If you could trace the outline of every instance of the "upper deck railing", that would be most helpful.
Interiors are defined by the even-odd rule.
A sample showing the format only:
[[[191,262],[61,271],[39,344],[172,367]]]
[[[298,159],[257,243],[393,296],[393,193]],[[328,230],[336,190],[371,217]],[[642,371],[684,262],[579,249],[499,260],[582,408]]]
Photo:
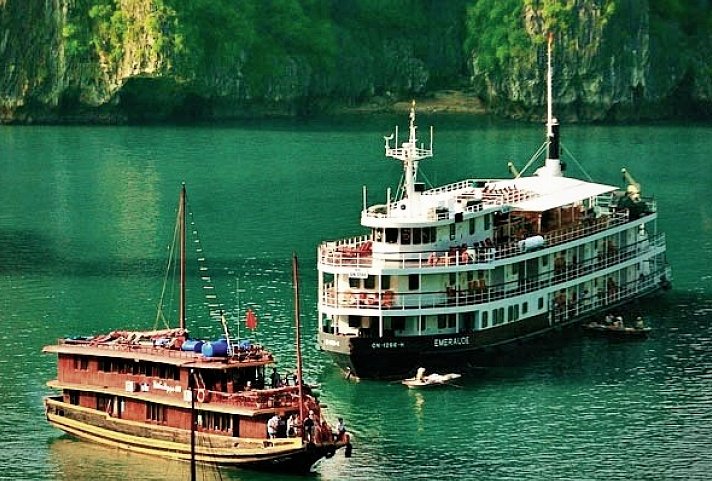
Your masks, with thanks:
[[[371,242],[368,235],[321,244],[319,251],[319,262],[324,265],[363,269],[374,267],[374,262],[383,267],[396,268],[456,267],[475,264],[487,264],[495,261],[520,255],[526,252],[521,240],[489,245],[478,244],[463,250],[460,246],[454,246],[446,251],[436,251],[430,250],[418,252],[378,254],[374,257],[371,251]],[[543,247],[547,248],[590,236],[596,233],[627,223],[629,219],[628,211],[619,211],[596,219],[588,220],[584,219],[572,225],[540,234],[544,241]]]

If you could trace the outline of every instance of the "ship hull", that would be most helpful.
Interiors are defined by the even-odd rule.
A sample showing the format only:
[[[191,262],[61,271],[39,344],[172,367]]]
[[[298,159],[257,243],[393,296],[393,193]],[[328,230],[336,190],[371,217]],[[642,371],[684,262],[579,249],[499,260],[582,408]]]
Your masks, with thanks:
[[[336,363],[350,376],[359,378],[398,379],[412,375],[420,366],[431,372],[445,369],[450,373],[497,365],[520,356],[540,340],[563,335],[590,319],[598,319],[605,312],[620,308],[642,297],[653,295],[659,288],[608,305],[603,309],[597,309],[578,316],[550,323],[548,314],[528,318],[524,320],[481,331],[443,335],[395,336],[376,338],[362,338],[351,336],[343,336],[319,332],[319,347],[330,354]]]
[[[190,431],[162,428],[143,423],[129,422],[114,418],[108,414],[66,403],[57,396],[45,398],[46,416],[51,425],[78,439],[126,451],[175,460],[191,462]],[[268,440],[212,436],[204,444],[199,441],[196,446],[195,461],[201,464],[307,474],[319,459],[333,456],[336,450],[346,445],[341,442],[326,444],[305,444],[298,438]],[[206,435],[199,433],[197,439],[202,440]]]

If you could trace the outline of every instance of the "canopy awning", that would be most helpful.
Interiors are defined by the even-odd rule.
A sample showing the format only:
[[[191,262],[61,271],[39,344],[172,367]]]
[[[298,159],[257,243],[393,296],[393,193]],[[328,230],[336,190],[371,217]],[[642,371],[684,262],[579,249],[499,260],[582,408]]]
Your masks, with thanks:
[[[617,190],[618,187],[584,181],[577,179],[562,177],[541,177],[533,176],[516,179],[513,183],[520,189],[534,193],[535,195],[524,200],[512,203],[511,207],[515,210],[541,212],[570,204]]]

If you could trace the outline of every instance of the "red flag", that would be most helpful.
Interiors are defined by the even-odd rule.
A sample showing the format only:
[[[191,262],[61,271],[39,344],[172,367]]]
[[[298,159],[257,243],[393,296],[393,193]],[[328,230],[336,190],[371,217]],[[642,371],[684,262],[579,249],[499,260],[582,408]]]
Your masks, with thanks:
[[[257,325],[257,317],[254,313],[249,307],[246,314],[246,327],[253,330],[256,329]]]

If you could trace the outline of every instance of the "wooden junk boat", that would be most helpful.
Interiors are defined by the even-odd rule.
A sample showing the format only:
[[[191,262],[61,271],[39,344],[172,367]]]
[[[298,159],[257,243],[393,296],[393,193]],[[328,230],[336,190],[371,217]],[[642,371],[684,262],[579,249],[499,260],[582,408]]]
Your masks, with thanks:
[[[654,197],[643,197],[640,185],[623,169],[625,188],[564,175],[566,165],[560,158],[560,127],[552,112],[552,44],[550,38],[547,83],[547,128],[545,143],[520,172],[510,163],[511,178],[468,178],[445,185],[429,187],[419,179],[420,163],[433,157],[432,130],[429,145],[419,140],[414,105],[405,140],[399,144],[398,131],[385,138],[385,156],[403,163],[403,181],[394,197],[388,188],[384,203],[369,205],[365,189],[360,221],[366,233],[356,237],[324,241],[318,246],[318,340],[320,348],[332,355],[337,363],[355,377],[401,379],[420,365],[432,371],[448,372],[469,365],[480,366],[495,365],[501,354],[517,356],[526,341],[556,332],[670,287],[672,272],[666,258],[666,238],[657,225],[657,205]],[[524,173],[546,151],[543,164],[532,173]]]
[[[350,446],[347,433],[341,433],[337,438],[326,421],[318,401],[301,381],[301,355],[299,345],[298,297],[296,256],[294,260],[295,304],[297,323],[297,374],[291,385],[265,386],[265,370],[274,363],[273,355],[260,345],[233,344],[223,316],[224,338],[216,342],[204,342],[190,337],[185,325],[185,187],[182,187],[179,206],[181,295],[179,308],[180,328],[139,332],[116,331],[100,336],[60,339],[58,344],[46,346],[42,351],[58,354],[57,378],[47,384],[61,393],[45,398],[46,416],[52,425],[77,438],[142,454],[215,465],[271,469],[291,473],[307,473],[318,460],[330,457],[341,447]],[[268,421],[276,415],[287,419],[293,414],[303,421],[311,417],[315,430],[301,429],[299,424],[290,438],[278,429],[275,438],[268,435]]]

